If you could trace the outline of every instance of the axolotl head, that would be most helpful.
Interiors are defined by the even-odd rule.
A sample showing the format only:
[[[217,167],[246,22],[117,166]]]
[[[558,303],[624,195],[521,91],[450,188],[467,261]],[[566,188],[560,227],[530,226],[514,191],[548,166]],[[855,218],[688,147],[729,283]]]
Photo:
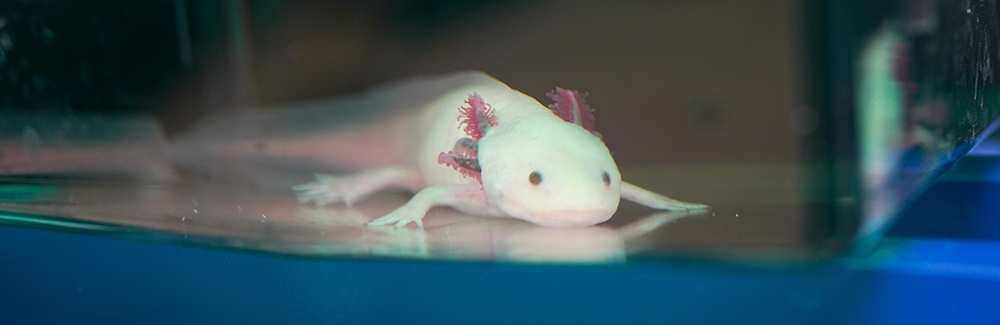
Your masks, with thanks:
[[[519,121],[510,121],[491,128],[478,143],[478,158],[483,188],[491,202],[508,215],[544,226],[559,227],[576,227],[591,226],[608,220],[616,211],[620,200],[621,175],[607,147],[597,136],[575,124],[566,122],[553,115],[541,118],[525,118]]]

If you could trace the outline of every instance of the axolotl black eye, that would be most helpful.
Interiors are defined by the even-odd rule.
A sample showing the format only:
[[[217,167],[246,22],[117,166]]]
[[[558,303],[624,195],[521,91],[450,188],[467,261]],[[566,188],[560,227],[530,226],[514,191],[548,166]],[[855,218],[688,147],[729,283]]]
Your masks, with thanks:
[[[532,172],[529,176],[529,180],[532,184],[537,185],[541,183],[542,179],[540,173],[536,171],[537,172]]]
[[[609,174],[606,172],[604,172],[602,176],[603,177],[603,181],[606,185],[610,185],[611,181]]]

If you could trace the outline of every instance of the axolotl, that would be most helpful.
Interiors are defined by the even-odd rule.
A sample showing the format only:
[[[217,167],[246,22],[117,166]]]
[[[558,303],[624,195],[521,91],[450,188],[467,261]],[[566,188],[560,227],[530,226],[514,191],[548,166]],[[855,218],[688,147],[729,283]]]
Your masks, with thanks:
[[[393,225],[403,227],[411,222],[422,228],[422,220],[430,209],[436,206],[447,206],[472,215],[511,217],[550,227],[582,227],[595,225],[611,219],[622,198],[658,210],[707,210],[707,205],[678,201],[649,191],[624,181],[610,152],[595,129],[593,110],[585,103],[585,94],[572,90],[557,88],[546,95],[555,102],[547,106],[484,73],[478,72],[463,72],[437,78],[414,81],[429,89],[449,88],[422,108],[407,136],[420,144],[408,151],[402,165],[380,168],[342,177],[316,174],[314,182],[293,187],[301,203],[312,202],[320,206],[339,203],[350,205],[384,188],[404,188],[416,193],[407,203],[383,217],[367,222],[368,226]]]

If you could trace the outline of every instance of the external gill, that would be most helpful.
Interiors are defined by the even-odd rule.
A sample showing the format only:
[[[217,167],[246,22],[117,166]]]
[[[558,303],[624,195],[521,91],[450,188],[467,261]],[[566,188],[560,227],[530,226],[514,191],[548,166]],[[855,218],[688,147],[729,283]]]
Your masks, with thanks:
[[[478,142],[470,138],[461,138],[456,143],[452,151],[439,153],[438,163],[451,167],[466,177],[472,177],[481,183],[481,169],[479,165],[477,157]]]
[[[595,130],[595,120],[594,111],[585,101],[586,95],[574,90],[565,89],[557,87],[556,89],[547,93],[546,96],[555,102],[548,106],[553,113],[565,121],[578,125],[600,138],[600,134]]]
[[[465,177],[473,177],[482,184],[481,175],[481,170],[478,160],[478,142],[483,136],[487,128],[498,125],[495,112],[490,104],[486,103],[480,95],[473,92],[465,102],[466,106],[459,107],[459,128],[463,129],[470,138],[462,138],[457,141],[452,151],[439,153],[438,164],[449,166],[458,171]]]
[[[490,104],[486,103],[480,95],[473,93],[465,102],[469,107],[463,106],[459,108],[460,114],[457,119],[461,122],[459,126],[474,140],[480,140],[488,127],[497,126],[497,121],[494,110]]]

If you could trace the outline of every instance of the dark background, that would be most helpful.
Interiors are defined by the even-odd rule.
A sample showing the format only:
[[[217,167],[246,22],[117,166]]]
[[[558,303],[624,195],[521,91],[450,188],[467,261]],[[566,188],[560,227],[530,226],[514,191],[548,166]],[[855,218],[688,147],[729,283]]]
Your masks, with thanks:
[[[143,113],[156,116],[168,134],[176,134],[211,112],[271,107],[291,102],[353,94],[379,84],[407,77],[470,69],[481,70],[538,99],[556,86],[588,91],[590,104],[597,109],[598,128],[619,162],[655,164],[717,162],[768,163],[796,161],[798,139],[815,129],[815,115],[802,105],[803,81],[798,4],[790,0],[639,1],[635,2],[583,1],[252,1],[15,1],[0,2],[0,47],[0,114],[113,115]]]

